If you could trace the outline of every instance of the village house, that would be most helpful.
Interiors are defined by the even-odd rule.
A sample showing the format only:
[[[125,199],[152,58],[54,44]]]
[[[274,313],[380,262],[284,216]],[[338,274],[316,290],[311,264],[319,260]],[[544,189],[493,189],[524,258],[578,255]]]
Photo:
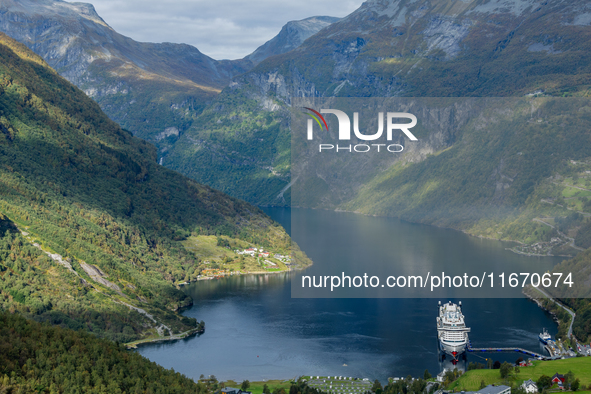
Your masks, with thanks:
[[[538,391],[538,389],[537,384],[530,379],[528,380],[523,382],[521,386],[525,391],[527,393],[537,393]]]
[[[561,374],[557,373],[553,376],[552,377],[552,382],[553,384],[557,384],[559,389],[564,390],[565,390],[565,386],[564,384],[565,380],[565,376]]]
[[[248,254],[252,256],[256,255],[255,254],[256,249],[253,248],[249,248],[244,250],[244,254]]]
[[[252,394],[252,392],[248,391],[243,391],[240,389],[229,387],[224,387],[226,388],[222,388],[221,393],[224,394]]]

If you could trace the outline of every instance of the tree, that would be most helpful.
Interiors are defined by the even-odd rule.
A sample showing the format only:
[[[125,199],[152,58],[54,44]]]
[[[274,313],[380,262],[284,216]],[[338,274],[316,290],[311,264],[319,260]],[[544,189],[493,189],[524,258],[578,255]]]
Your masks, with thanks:
[[[538,387],[539,390],[542,390],[548,388],[552,386],[552,378],[546,375],[542,375],[538,380],[536,383]]]
[[[523,357],[520,357],[516,360],[515,365],[519,365],[522,361],[524,361]]]
[[[263,394],[271,394],[271,392],[267,384],[264,384],[263,389]]]
[[[249,386],[250,388],[250,384],[249,380],[244,380],[241,385],[241,390],[244,391],[248,391]]]
[[[487,359],[487,367],[488,369],[492,369],[493,365],[493,360],[491,359]]]
[[[574,374],[573,372],[569,370],[567,374],[565,374],[565,382],[564,382],[567,387],[573,382],[574,382],[575,378]]]
[[[580,380],[577,378],[572,382],[570,387],[572,391],[578,391],[578,390],[580,386]]]
[[[513,369],[513,367],[510,363],[506,362],[502,362],[504,363],[499,367],[500,371],[501,378],[505,379],[506,378],[507,378]]]
[[[422,394],[425,390],[426,386],[426,382],[422,379],[418,378],[420,379],[413,380],[409,387],[409,391],[412,393],[417,394]]]
[[[378,389],[380,393],[383,391],[383,388],[380,382],[376,379],[372,387],[371,391],[375,393],[378,393]]]
[[[480,389],[484,389],[486,386],[486,385],[484,381],[485,380],[481,380],[480,385]]]
[[[426,380],[430,379],[432,376],[429,372],[427,368],[424,372],[423,379]]]

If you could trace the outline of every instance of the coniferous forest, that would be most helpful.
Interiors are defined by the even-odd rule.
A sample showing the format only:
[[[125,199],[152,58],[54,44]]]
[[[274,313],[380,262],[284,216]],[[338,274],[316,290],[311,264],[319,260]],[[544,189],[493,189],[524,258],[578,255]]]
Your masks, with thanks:
[[[0,392],[5,393],[163,393],[207,393],[207,388],[180,374],[157,365],[136,353],[127,351],[125,347],[118,343],[97,337],[82,330],[76,331],[39,323],[26,319],[18,314],[4,312],[0,314]]]

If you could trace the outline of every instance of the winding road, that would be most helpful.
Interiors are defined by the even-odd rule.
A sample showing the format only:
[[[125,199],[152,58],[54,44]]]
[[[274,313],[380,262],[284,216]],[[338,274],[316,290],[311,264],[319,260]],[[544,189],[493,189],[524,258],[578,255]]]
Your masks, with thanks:
[[[568,331],[568,337],[569,339],[572,335],[572,328],[576,314],[568,308],[563,305],[557,301],[551,296],[544,291],[539,288],[536,289],[539,291],[547,297],[556,304],[568,312],[571,316],[571,320]],[[576,342],[576,337],[575,340]]]

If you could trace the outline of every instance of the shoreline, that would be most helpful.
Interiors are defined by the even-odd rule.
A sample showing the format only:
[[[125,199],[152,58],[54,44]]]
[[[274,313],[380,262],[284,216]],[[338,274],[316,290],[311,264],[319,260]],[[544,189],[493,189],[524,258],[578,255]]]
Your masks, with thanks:
[[[236,274],[230,275],[225,275],[217,277],[211,277],[199,278],[190,282],[186,282],[175,284],[177,286],[187,286],[201,281],[205,281],[221,279],[227,278],[235,276],[256,275],[263,275],[274,274],[287,273],[302,270],[306,268],[298,269],[283,270],[275,271],[256,271]]]
[[[560,320],[555,312],[544,307],[539,299],[527,293],[524,288],[522,292],[527,298],[531,300],[537,304],[539,308],[545,311],[551,315],[557,326],[559,329],[563,325],[568,325],[571,329],[574,322],[574,316],[572,316],[569,323],[565,323]],[[569,315],[571,312],[564,306],[560,302],[550,295],[536,289],[534,290],[539,292],[544,296],[539,298],[545,298],[549,300],[558,306],[569,311]],[[571,332],[570,334],[576,342],[579,342],[575,335]],[[569,333],[567,329],[567,337],[566,339],[570,340]]]
[[[200,330],[196,328],[178,334],[167,337],[158,337],[154,338],[154,337],[142,339],[135,341],[129,342],[124,344],[128,350],[135,349],[139,346],[151,343],[165,342],[170,341],[174,341],[184,339],[198,334],[202,334],[205,330]]]

